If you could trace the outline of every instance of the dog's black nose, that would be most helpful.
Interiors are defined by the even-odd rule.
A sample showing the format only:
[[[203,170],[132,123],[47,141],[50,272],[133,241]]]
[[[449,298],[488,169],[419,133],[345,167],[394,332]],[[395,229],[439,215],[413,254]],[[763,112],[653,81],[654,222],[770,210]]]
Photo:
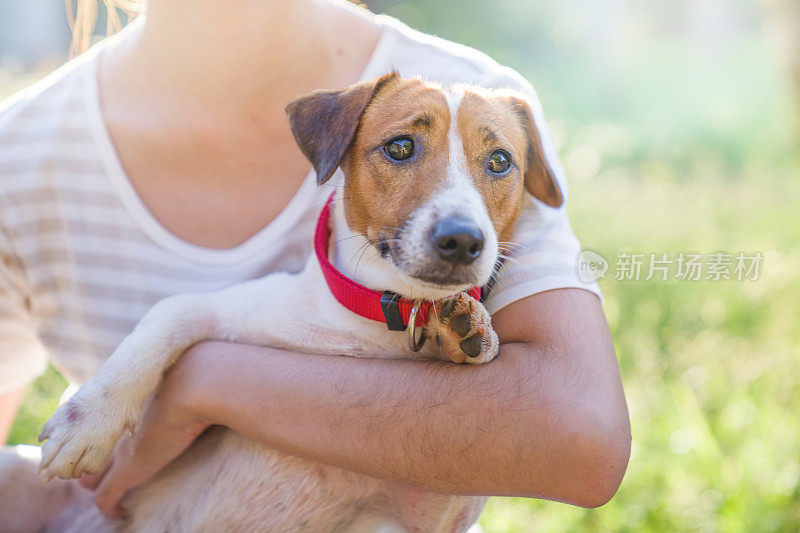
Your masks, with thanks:
[[[468,265],[475,261],[481,254],[484,244],[484,236],[482,231],[471,221],[462,218],[450,217],[439,222],[434,226],[431,237],[435,248],[442,259],[451,263]]]

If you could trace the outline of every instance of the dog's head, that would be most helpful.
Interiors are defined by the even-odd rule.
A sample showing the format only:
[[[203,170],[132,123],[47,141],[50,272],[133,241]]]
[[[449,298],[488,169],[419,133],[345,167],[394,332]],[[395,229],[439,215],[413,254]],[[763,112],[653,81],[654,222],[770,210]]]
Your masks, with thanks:
[[[321,185],[341,166],[345,175],[344,207],[348,226],[366,237],[407,283],[454,291],[487,283],[500,253],[499,243],[510,239],[521,204],[523,187],[548,206],[557,207],[563,202],[561,192],[546,159],[533,115],[524,98],[511,90],[490,90],[469,86],[457,86],[447,89],[416,79],[405,79],[394,73],[355,84],[345,89],[317,91],[297,98],[286,107],[292,131],[299,145],[316,170]]]

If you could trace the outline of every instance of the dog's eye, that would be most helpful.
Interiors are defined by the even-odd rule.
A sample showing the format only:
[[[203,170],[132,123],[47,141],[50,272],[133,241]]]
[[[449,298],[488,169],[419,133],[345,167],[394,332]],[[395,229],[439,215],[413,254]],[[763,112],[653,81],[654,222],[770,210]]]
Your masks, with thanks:
[[[398,161],[403,161],[409,159],[414,153],[414,143],[409,137],[399,137],[389,141],[384,148],[387,155],[392,159]]]
[[[511,156],[505,150],[495,150],[489,157],[487,163],[487,169],[494,174],[503,174],[508,170],[511,164]]]

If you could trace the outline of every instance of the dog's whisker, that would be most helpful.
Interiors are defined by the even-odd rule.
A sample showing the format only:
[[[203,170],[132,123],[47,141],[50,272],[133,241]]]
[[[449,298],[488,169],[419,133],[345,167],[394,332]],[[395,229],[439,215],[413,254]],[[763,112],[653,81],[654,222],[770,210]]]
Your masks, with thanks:
[[[515,264],[519,264],[519,262],[513,258],[505,255],[503,254],[498,254],[498,256],[507,261],[509,261]]]
[[[355,259],[359,252],[362,252],[362,250],[366,250],[367,246],[370,244],[369,241],[367,241],[361,245],[353,254],[350,258],[349,260],[348,258],[347,266],[349,266],[353,259]]]
[[[518,248],[524,248],[524,246],[522,245],[516,245],[512,243],[498,243],[498,249],[505,252],[512,253],[516,252]]]
[[[499,276],[503,266],[503,265],[498,263],[493,266],[492,270],[492,274],[490,276],[490,281],[491,279],[495,283],[499,281]]]
[[[360,237],[365,237],[361,234],[355,234],[357,235],[353,235],[339,239],[333,242],[332,244],[337,244],[347,240]]]
[[[368,246],[362,246],[363,249],[357,261],[354,269],[353,280],[356,281],[357,279],[357,271],[361,261],[363,257],[369,248]],[[371,244],[368,241],[367,244]]]

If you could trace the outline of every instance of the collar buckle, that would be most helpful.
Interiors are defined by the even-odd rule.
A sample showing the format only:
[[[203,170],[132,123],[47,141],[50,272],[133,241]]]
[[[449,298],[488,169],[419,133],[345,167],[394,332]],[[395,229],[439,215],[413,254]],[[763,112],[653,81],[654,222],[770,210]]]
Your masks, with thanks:
[[[390,331],[402,331],[406,330],[406,326],[404,324],[398,303],[400,296],[396,293],[388,290],[381,293],[380,304],[386,325]]]

